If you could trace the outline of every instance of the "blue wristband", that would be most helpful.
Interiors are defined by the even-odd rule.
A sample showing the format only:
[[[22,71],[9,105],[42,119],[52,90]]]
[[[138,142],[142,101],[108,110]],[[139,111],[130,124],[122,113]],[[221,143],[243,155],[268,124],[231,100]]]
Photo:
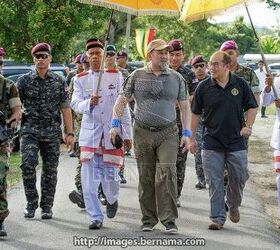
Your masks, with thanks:
[[[188,129],[183,129],[182,134],[182,136],[189,137],[193,136],[192,135],[192,131]]]
[[[112,128],[119,128],[121,124],[121,123],[120,119],[112,119],[112,123],[111,124]]]

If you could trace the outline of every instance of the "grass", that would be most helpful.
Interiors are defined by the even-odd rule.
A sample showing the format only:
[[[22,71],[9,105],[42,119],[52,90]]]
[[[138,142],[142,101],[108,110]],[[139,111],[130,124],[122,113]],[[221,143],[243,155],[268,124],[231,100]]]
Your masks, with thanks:
[[[266,108],[266,113],[265,111],[266,115],[275,115],[276,113],[276,108],[274,104],[271,105]]]
[[[8,173],[7,178],[8,187],[11,187],[18,183],[21,179],[21,171],[20,167],[21,161],[20,153],[18,152],[12,152],[10,158],[10,168]]]

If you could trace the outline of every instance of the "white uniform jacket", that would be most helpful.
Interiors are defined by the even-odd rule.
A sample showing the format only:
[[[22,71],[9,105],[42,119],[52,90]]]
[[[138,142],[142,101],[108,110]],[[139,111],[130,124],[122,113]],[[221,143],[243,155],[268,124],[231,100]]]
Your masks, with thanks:
[[[104,142],[101,146],[105,146],[105,149],[114,149],[110,141],[109,135],[109,131],[111,127],[112,113],[113,107],[120,91],[122,86],[123,80],[121,73],[117,71],[105,71],[102,76],[101,82],[98,93],[101,98],[99,98],[99,104],[91,109],[90,102],[91,95],[96,92],[98,77],[99,73],[89,70],[89,71],[81,73],[74,78],[74,91],[72,96],[71,105],[72,108],[75,112],[83,114],[79,139],[79,146],[99,148],[102,136],[104,133]],[[121,137],[124,139],[132,139],[131,120],[128,104],[121,119]]]
[[[275,121],[271,139],[271,141],[270,145],[274,148],[278,150],[280,150],[280,108],[277,108],[276,112],[276,119]],[[267,93],[263,90],[261,94],[261,98],[262,104],[263,106],[267,106],[274,102],[275,100],[275,96],[272,89],[271,90],[269,93]],[[280,97],[280,77],[276,77],[274,81],[274,85],[279,99]]]

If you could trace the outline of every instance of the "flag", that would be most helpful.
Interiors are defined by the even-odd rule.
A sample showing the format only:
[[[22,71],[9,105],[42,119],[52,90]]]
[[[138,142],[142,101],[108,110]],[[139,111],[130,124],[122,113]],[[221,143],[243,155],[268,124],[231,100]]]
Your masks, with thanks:
[[[155,28],[150,28],[146,29],[136,29],[136,47],[139,54],[143,59],[145,59],[147,54],[147,45],[153,40],[155,36],[156,30]]]

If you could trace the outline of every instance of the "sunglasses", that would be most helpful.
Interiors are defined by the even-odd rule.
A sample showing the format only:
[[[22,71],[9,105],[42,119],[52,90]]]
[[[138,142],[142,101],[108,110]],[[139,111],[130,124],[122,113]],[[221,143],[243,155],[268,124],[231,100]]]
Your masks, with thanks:
[[[115,56],[115,53],[113,52],[107,52],[106,56],[111,56],[109,57]]]
[[[197,64],[193,66],[196,70],[197,69],[200,67],[201,68],[205,67],[205,66],[204,62],[203,64]]]
[[[4,65],[3,64],[3,60],[0,60],[0,66]]]
[[[47,54],[36,54],[33,56],[37,59],[46,59],[50,56]]]

